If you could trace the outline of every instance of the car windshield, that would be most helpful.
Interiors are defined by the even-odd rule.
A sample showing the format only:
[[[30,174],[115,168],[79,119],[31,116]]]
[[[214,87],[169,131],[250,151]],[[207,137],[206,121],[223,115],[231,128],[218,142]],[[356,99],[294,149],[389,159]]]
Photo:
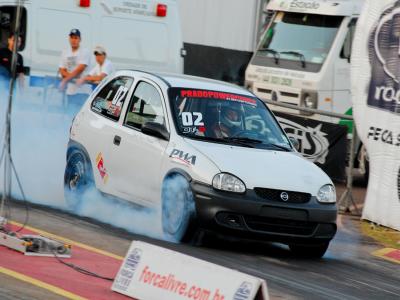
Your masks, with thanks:
[[[306,63],[323,64],[331,48],[343,19],[341,16],[332,16],[309,14],[282,12],[278,12],[275,17],[271,25],[264,34],[263,39],[257,52],[257,56],[265,56],[275,60],[288,60],[304,62],[302,67]]]
[[[269,149],[284,151],[293,151],[287,137],[272,114],[261,100],[254,97],[246,96],[218,91],[178,88],[170,88],[169,93],[174,119],[178,134],[188,138],[245,147]]]

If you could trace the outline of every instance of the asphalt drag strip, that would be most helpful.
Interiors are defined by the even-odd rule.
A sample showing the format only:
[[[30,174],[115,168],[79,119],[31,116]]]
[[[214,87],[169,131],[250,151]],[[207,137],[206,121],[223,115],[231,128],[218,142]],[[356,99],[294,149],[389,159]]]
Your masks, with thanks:
[[[324,258],[320,260],[299,259],[293,256],[286,246],[276,244],[242,243],[214,240],[211,246],[194,247],[187,245],[173,244],[136,235],[90,220],[79,218],[62,212],[40,207],[30,208],[30,226],[78,242],[119,257],[124,256],[132,240],[139,240],[164,247],[263,278],[267,281],[270,295],[273,299],[400,299],[400,273],[398,264],[375,257],[372,253],[384,247],[372,240],[361,235],[358,218],[346,216],[339,216],[339,231]],[[7,283],[0,286],[0,299],[43,299],[42,295],[46,295],[45,299],[61,299],[67,297],[7,275],[0,273],[0,281]],[[90,257],[76,262],[82,266],[111,276],[119,267],[100,267],[89,263]],[[13,221],[23,222],[25,215],[24,207],[18,203],[13,203],[11,209]],[[77,273],[68,269],[72,277],[81,276],[87,286],[94,285],[99,279]],[[8,250],[0,246],[0,267],[5,267],[4,255]],[[49,273],[54,272],[53,268],[66,268],[66,266],[43,265]],[[104,291],[111,283],[99,283],[98,290]],[[82,254],[75,250],[76,259],[82,258]],[[55,264],[54,258],[48,258]],[[87,295],[91,299],[97,299]]]

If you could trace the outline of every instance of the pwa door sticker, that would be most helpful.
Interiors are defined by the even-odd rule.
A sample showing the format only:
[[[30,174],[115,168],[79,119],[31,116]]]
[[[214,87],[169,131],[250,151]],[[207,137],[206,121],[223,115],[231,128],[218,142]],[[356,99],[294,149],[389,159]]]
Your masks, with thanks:
[[[96,165],[100,175],[105,185],[106,184],[107,184],[109,176],[108,177],[108,173],[104,165],[104,161],[101,151],[97,156],[96,161]]]
[[[296,139],[299,141],[299,152],[307,159],[315,163],[319,163],[323,164],[326,162],[326,158],[329,152],[329,142],[326,136],[328,135],[321,130],[322,124],[319,124],[316,128],[309,127],[305,127],[297,123],[287,119],[281,117],[277,117],[277,118],[287,135]]]
[[[196,156],[190,154],[178,149],[173,149],[169,157],[178,162],[183,163],[189,166],[194,165],[195,165],[196,161]]]

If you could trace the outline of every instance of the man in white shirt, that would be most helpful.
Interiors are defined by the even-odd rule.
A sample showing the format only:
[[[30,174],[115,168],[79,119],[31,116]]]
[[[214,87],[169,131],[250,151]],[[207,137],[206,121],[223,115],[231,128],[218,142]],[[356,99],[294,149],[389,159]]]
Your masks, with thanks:
[[[81,47],[80,48],[81,36],[79,29],[71,29],[69,36],[69,40],[71,47],[63,51],[59,68],[62,79],[60,86],[61,91],[65,89],[68,100],[68,104],[75,107],[78,111],[90,92],[90,87],[83,85],[84,86],[79,86],[74,82],[84,75],[84,73],[90,63],[90,55],[88,50]]]
[[[96,64],[94,68],[90,71],[88,75],[80,78],[77,82],[78,85],[80,85],[84,83],[84,82],[88,82],[93,84],[97,84],[104,78],[114,72],[114,68],[111,62],[107,57],[106,51],[104,47],[100,46],[96,46],[94,50],[95,60],[96,58]]]

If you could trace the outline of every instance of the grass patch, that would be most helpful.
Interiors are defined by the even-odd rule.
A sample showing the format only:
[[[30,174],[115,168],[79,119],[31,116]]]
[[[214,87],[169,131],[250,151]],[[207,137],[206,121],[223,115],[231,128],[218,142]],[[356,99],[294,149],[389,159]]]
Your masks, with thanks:
[[[396,249],[400,249],[400,232],[390,228],[378,225],[368,221],[363,221],[361,225],[361,229],[363,234],[367,235],[381,243],[385,246],[387,247]]]

